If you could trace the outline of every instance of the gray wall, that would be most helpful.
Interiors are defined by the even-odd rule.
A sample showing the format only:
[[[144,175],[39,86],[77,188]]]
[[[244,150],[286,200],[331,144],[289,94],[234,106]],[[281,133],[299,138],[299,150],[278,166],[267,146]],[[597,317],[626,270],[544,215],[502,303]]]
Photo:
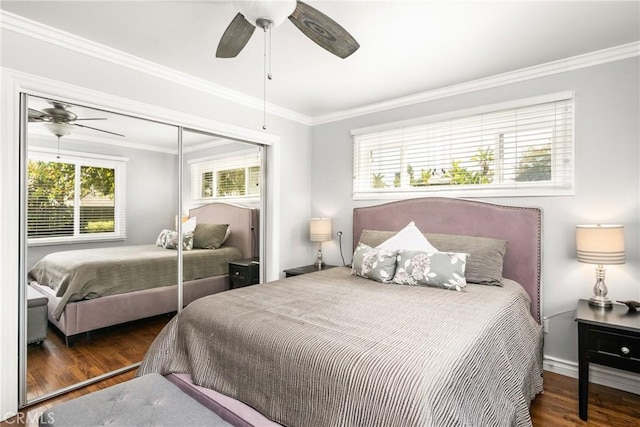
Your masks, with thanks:
[[[379,204],[385,201],[355,202],[352,198],[352,142],[350,131],[357,128],[567,90],[575,90],[575,134],[576,196],[492,198],[487,201],[512,205],[537,206],[544,208],[542,307],[544,317],[574,309],[578,299],[590,297],[595,279],[594,266],[578,263],[575,258],[575,225],[583,223],[622,223],[625,227],[627,264],[607,267],[607,281],[611,299],[640,299],[639,250],[639,163],[640,159],[639,102],[640,84],[639,59],[629,59],[424,103],[312,127],[312,214],[333,217],[334,229],[343,231],[343,247],[347,263],[351,259],[352,243],[352,209],[357,206]],[[545,338],[545,355],[569,361],[577,361],[577,333],[572,311],[550,319],[549,332]],[[326,262],[333,264],[341,263],[336,240],[323,245]]]

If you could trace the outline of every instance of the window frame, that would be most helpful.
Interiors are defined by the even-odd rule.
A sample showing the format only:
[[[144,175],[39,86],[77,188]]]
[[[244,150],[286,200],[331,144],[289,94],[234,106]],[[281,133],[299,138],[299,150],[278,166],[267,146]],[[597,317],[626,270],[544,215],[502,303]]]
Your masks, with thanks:
[[[42,237],[27,237],[27,246],[41,246],[82,243],[126,240],[126,165],[129,158],[70,151],[60,151],[39,147],[29,147],[27,154],[27,162],[31,160],[72,164],[75,166],[75,188],[78,189],[81,183],[81,175],[77,172],[83,167],[97,167],[114,169],[114,232],[80,233],[79,227],[80,219],[79,192],[75,190],[74,203],[74,236]],[[57,155],[61,156],[60,160]]]
[[[219,173],[223,171],[243,168],[245,171],[245,191],[247,194],[250,187],[251,177],[250,168],[258,168],[258,185],[261,185],[261,170],[262,168],[259,150],[251,149],[209,156],[188,161],[190,168],[191,197],[193,201],[203,203],[217,201],[234,202],[259,202],[261,195],[260,187],[255,193],[241,195],[217,196],[217,190]],[[212,181],[212,196],[203,196],[201,190],[204,179],[203,175],[210,172]]]
[[[353,146],[352,194],[354,200],[401,199],[430,196],[481,198],[490,197],[518,197],[575,195],[575,108],[573,91],[565,91],[556,93],[471,108],[352,130]],[[371,187],[364,189],[357,187],[370,178],[371,173],[368,174],[360,166],[366,152],[360,152],[357,139],[359,137],[387,131],[393,131],[451,120],[467,118],[479,115],[561,101],[565,101],[570,109],[566,114],[569,123],[562,125],[569,134],[562,148],[567,150],[561,157],[557,154],[558,148],[554,139],[551,144],[552,177],[552,181],[532,181],[483,184],[444,184],[413,187],[408,186],[404,171],[401,172],[401,188],[385,187],[376,189]],[[503,166],[507,163],[498,163],[500,153],[495,153],[494,172],[496,176],[503,172]],[[561,181],[554,174],[558,173],[558,167],[565,180]],[[388,145],[380,149],[389,149]],[[400,159],[405,155],[401,152]],[[503,136],[509,132],[502,132]],[[359,170],[362,176],[358,177]]]

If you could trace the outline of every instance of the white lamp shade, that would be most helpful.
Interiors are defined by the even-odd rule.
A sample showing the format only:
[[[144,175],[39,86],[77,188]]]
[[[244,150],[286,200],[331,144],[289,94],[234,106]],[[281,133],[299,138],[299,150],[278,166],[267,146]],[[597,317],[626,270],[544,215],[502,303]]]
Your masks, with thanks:
[[[617,264],[625,264],[624,230],[622,225],[601,225],[576,225],[576,238],[577,260],[584,263],[608,265]]]
[[[310,240],[314,242],[319,242],[330,241],[332,238],[332,222],[331,218],[311,218],[309,223],[310,229]]]
[[[251,24],[256,25],[257,19],[266,18],[272,21],[274,28],[280,24],[293,13],[296,7],[296,0],[236,0],[234,3],[237,9]]]

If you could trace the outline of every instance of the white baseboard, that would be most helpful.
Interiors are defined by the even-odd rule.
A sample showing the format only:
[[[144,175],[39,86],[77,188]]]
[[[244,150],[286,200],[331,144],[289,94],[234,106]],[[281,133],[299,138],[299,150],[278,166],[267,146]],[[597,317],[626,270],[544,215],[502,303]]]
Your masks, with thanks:
[[[640,395],[640,375],[598,365],[590,364],[590,373],[589,378],[590,382]],[[578,378],[578,363],[548,356],[544,356],[543,361],[543,366],[544,370],[571,377]]]

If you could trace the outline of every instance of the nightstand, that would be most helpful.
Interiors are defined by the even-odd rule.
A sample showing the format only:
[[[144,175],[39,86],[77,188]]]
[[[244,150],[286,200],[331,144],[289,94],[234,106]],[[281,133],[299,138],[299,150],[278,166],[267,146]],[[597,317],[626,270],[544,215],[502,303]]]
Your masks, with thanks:
[[[229,268],[230,288],[233,289],[247,286],[257,284],[259,283],[259,271],[260,265],[258,260],[252,259],[243,259],[241,260],[233,261],[229,262]]]
[[[587,420],[589,375],[589,363],[594,363],[640,374],[640,312],[632,312],[624,305],[614,303],[612,308],[608,309],[593,307],[588,304],[588,300],[579,300],[575,319],[578,323],[579,369],[579,415],[582,420]]]
[[[286,278],[300,275],[318,271],[325,270],[337,267],[333,265],[324,265],[320,270],[316,265],[312,264],[313,265],[309,265],[288,269],[284,270],[285,276]]]

